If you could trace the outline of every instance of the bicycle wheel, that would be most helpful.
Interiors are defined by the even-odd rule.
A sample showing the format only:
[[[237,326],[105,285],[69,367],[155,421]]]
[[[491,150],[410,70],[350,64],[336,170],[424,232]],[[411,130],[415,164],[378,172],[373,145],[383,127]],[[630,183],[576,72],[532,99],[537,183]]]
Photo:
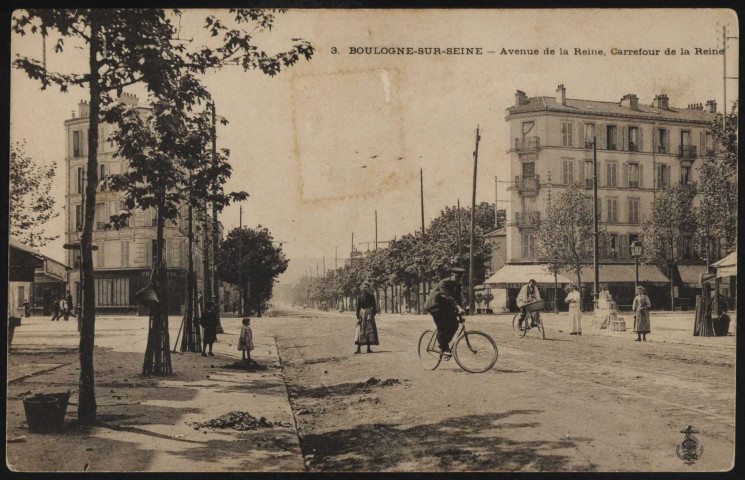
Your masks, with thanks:
[[[467,331],[457,339],[453,349],[453,356],[455,360],[462,369],[471,373],[483,373],[493,367],[497,360],[498,356],[497,346],[494,340],[488,335],[479,331]]]
[[[537,318],[537,325],[541,338],[545,340],[545,330],[544,325],[542,320],[539,315]]]
[[[438,347],[437,349],[436,331],[426,330],[420,336],[418,344],[418,352],[421,364],[426,370],[433,370],[437,368],[441,361],[441,355]]]
[[[526,335],[527,331],[525,327],[528,321],[527,317],[523,323],[524,326],[522,328],[519,326],[519,322],[520,314],[516,314],[513,318],[512,327],[513,325],[513,331],[516,337],[522,338]]]

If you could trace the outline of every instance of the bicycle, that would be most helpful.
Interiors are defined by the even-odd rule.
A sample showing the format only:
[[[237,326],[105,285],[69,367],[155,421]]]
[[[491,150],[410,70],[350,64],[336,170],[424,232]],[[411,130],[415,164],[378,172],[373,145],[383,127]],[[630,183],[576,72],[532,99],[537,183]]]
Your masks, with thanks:
[[[528,331],[533,328],[537,328],[542,339],[545,339],[545,331],[544,326],[540,317],[540,312],[543,308],[543,301],[539,300],[525,305],[526,309],[526,316],[521,327],[519,322],[521,313],[516,314],[513,318],[512,324],[514,333],[516,337],[521,338],[525,337]]]
[[[460,330],[454,335],[455,340],[451,342],[451,348],[452,356],[460,367],[465,371],[471,373],[483,373],[492,368],[498,359],[498,351],[496,343],[489,335],[483,332],[474,330],[468,331],[465,327],[465,317],[459,316]],[[440,350],[437,340],[438,330],[427,329],[420,335],[418,346],[418,354],[424,368],[430,370],[434,370],[439,366],[443,359],[450,359]]]

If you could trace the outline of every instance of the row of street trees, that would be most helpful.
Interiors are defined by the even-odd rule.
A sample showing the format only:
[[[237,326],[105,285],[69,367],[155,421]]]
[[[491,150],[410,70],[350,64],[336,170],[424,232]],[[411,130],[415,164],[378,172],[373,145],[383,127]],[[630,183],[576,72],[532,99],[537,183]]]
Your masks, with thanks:
[[[65,93],[72,87],[87,87],[89,92],[88,154],[86,173],[84,221],[81,237],[81,286],[83,297],[79,354],[81,363],[78,418],[81,424],[93,424],[96,417],[93,359],[95,327],[95,298],[92,253],[92,236],[95,217],[96,190],[101,180],[98,176],[98,127],[101,122],[112,123],[117,129],[109,140],[115,143],[117,157],[127,160],[129,167],[126,172],[104,180],[125,194],[125,212],[112,218],[113,226],[119,226],[137,209],[155,208],[157,215],[157,259],[153,280],[156,293],[162,299],[166,284],[163,248],[163,226],[166,220],[176,218],[180,205],[211,203],[218,211],[231,200],[245,197],[244,193],[226,194],[222,188],[230,175],[227,149],[219,153],[206,147],[212,142],[214,132],[207,111],[207,103],[213,100],[200,79],[204,73],[230,65],[274,75],[303,58],[310,59],[314,50],[307,41],[296,39],[287,51],[271,55],[255,45],[253,35],[272,29],[277,11],[254,9],[231,9],[229,19],[206,16],[204,23],[212,44],[188,47],[179,37],[179,30],[172,20],[182,15],[180,11],[167,12],[161,9],[131,9],[99,10],[95,9],[55,10],[28,9],[15,12],[12,25],[15,34],[37,34],[55,37],[54,53],[62,53],[71,42],[75,47],[87,46],[88,71],[76,73],[49,72],[45,61],[18,55],[12,65],[41,83],[42,90],[56,84]],[[152,310],[148,346],[168,350],[166,302],[162,302]],[[144,114],[117,101],[123,89],[133,85],[141,85],[148,91],[149,110]],[[148,370],[147,352],[144,373],[169,373],[160,369]]]
[[[371,282],[385,310],[390,306],[393,312],[399,312],[405,309],[421,309],[420,300],[423,294],[455,265],[467,269],[469,256],[468,242],[470,234],[470,208],[459,208],[447,206],[426,228],[424,235],[420,232],[405,235],[390,242],[387,247],[372,251],[354,258],[351,264],[328,272],[324,277],[305,278],[295,286],[292,296],[294,303],[319,306],[323,303],[335,308],[353,308],[353,298],[359,294],[361,283],[366,280]],[[482,283],[485,277],[486,265],[491,257],[492,245],[486,242],[484,234],[494,230],[495,220],[494,205],[483,202],[476,206],[475,225],[475,259],[474,278],[477,283]],[[504,225],[504,218],[501,214],[500,227]]]

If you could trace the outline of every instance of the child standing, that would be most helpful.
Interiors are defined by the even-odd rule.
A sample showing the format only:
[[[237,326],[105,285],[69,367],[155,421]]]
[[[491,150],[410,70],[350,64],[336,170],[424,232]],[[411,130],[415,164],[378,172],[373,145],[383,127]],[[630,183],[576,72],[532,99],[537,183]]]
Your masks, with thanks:
[[[252,331],[250,327],[250,318],[244,318],[242,321],[243,326],[241,330],[238,345],[238,350],[242,350],[242,362],[244,366],[248,365],[251,361],[250,355],[250,351],[254,349],[253,343],[253,339]]]

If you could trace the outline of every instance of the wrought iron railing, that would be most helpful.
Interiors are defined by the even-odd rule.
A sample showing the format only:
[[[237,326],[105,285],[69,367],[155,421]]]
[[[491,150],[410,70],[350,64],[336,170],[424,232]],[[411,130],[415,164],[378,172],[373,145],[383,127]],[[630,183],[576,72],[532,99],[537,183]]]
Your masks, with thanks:
[[[515,176],[515,186],[520,194],[527,193],[537,193],[540,185],[539,179],[539,175],[530,175],[526,176]]]
[[[530,137],[515,138],[515,151],[523,151],[536,150],[540,147],[540,142],[539,137],[535,136],[528,136]]]
[[[540,225],[540,212],[535,211],[533,212],[515,212],[515,224],[519,227],[536,227]]]
[[[697,155],[697,147],[693,145],[680,145],[679,148],[679,158],[688,159],[695,159]]]

